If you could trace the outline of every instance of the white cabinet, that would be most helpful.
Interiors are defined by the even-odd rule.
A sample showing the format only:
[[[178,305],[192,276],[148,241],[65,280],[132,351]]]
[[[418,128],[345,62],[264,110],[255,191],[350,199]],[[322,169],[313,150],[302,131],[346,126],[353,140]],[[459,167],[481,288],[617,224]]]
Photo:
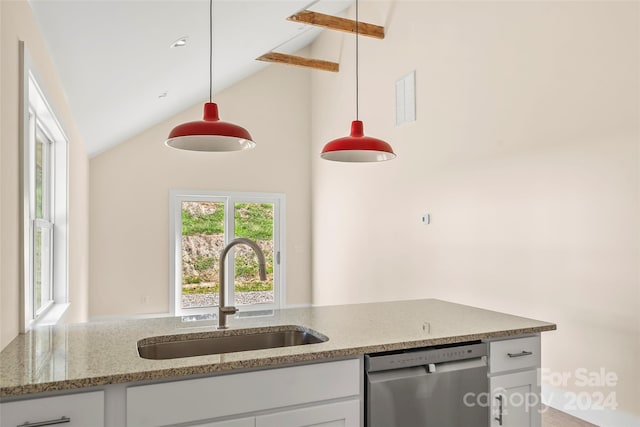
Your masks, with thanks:
[[[490,350],[490,377],[489,381],[491,393],[491,427],[541,427],[541,403],[538,370],[540,366],[540,336],[535,336],[508,340],[491,342],[489,346]]]
[[[61,396],[37,398],[0,404],[0,427],[16,427],[32,425],[45,426],[62,424],[66,427],[104,427],[104,391],[95,391]]]
[[[310,407],[286,411],[276,413],[257,417],[255,427],[356,427],[360,427],[360,402],[357,398],[348,401],[314,406]]]
[[[345,360],[282,368],[263,370],[147,385],[129,387],[126,392],[126,422],[129,427],[154,427],[190,423],[202,426],[228,427],[253,426],[245,420],[237,420],[238,424],[230,424],[230,420],[222,424],[207,424],[208,420],[225,419],[247,418],[247,414],[256,414],[258,423],[267,423],[271,415],[261,418],[260,412],[277,411],[283,420],[296,416],[296,411],[286,412],[287,407],[296,406],[300,408],[325,405],[327,401],[344,400],[356,400],[359,408],[360,394],[360,359]],[[339,419],[347,419],[347,415],[341,415],[337,418],[328,417],[329,409],[319,408],[316,415],[321,421],[315,424],[327,423]],[[334,424],[359,427],[359,410],[354,424]],[[304,426],[308,424],[285,424],[278,425]],[[344,410],[343,406],[337,405],[334,410]]]
[[[360,399],[352,399],[345,401],[313,405],[305,407],[286,410],[253,417],[197,424],[192,427],[360,427]]]
[[[539,367],[541,359],[541,345],[539,336],[534,336],[490,342],[489,347],[490,354],[489,367],[489,371],[492,373],[511,371]]]
[[[537,384],[537,374],[536,370],[529,370],[525,371],[495,376],[490,379],[490,384],[492,392],[492,427],[527,427],[540,426],[540,401],[539,390]]]
[[[192,427],[360,427],[360,399],[350,399],[352,400],[323,404],[318,404],[306,407],[286,410],[253,417],[197,424]]]

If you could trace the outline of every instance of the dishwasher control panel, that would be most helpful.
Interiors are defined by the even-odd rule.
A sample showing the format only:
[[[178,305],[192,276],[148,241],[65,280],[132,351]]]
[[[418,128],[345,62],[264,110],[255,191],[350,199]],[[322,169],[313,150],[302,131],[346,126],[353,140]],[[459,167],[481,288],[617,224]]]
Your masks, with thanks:
[[[417,366],[427,366],[442,363],[461,360],[479,358],[487,355],[487,343],[478,343],[476,344],[466,344],[442,348],[426,348],[407,351],[389,354],[373,354],[365,356],[365,367],[368,372],[405,368]]]

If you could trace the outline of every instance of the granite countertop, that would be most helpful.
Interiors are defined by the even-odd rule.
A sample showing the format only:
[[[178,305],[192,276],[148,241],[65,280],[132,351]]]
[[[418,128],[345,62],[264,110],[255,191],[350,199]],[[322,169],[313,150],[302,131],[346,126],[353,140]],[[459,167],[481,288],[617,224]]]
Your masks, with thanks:
[[[271,315],[261,317],[229,318],[230,330],[218,333],[233,334],[236,329],[284,325],[300,325],[328,336],[329,340],[322,343],[262,350],[164,360],[149,360],[138,357],[137,341],[144,338],[160,336],[209,332],[215,331],[216,321],[186,321],[186,318],[176,317],[79,324],[37,328],[16,338],[0,354],[0,398],[4,398],[44,392],[149,380],[168,379],[234,370],[270,367],[294,363],[355,356],[362,354],[484,339],[515,336],[555,330],[554,324],[433,299],[275,310]]]

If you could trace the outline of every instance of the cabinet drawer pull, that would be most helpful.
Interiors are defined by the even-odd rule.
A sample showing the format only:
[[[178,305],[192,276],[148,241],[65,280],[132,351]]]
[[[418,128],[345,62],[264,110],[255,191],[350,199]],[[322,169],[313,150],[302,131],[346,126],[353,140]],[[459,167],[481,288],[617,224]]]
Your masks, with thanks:
[[[527,351],[523,351],[519,353],[507,353],[507,355],[511,358],[521,357],[525,356],[529,356],[533,354],[533,352]]]
[[[499,395],[494,398],[497,399],[499,403],[499,413],[498,417],[493,418],[497,421],[498,421],[498,425],[501,426],[503,425],[503,396],[501,395]]]
[[[61,424],[68,423],[72,421],[69,417],[63,416],[63,417],[53,420],[38,422],[33,423],[27,422],[23,423],[15,427],[42,427]]]

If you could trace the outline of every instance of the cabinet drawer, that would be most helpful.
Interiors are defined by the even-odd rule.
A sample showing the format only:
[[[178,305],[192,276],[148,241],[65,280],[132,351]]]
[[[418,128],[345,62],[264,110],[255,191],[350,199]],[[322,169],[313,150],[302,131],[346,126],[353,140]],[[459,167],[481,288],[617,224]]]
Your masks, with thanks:
[[[540,352],[541,348],[539,335],[533,337],[529,337],[489,342],[489,348],[490,356],[489,369],[491,373],[529,368],[540,367]]]
[[[256,427],[360,427],[360,400],[355,399],[346,401],[286,411],[258,417],[256,419]]]
[[[104,391],[96,391],[62,396],[39,398],[0,404],[0,427],[16,427],[26,424],[43,423],[42,426],[49,425],[61,425],[65,427],[104,427]]]
[[[151,427],[233,416],[246,413],[360,395],[360,364],[358,359],[349,360],[250,372],[132,387],[127,389],[127,426]]]

